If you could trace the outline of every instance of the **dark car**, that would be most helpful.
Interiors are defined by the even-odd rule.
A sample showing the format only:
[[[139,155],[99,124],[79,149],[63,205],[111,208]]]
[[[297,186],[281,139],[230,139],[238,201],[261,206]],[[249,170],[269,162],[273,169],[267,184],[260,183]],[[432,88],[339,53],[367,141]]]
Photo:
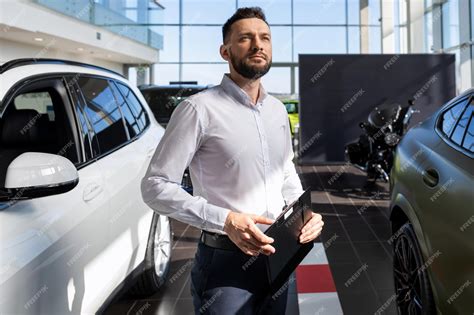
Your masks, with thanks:
[[[190,96],[206,89],[208,87],[195,84],[195,82],[176,82],[176,84],[171,84],[166,86],[148,85],[141,85],[139,88],[153,113],[159,124],[166,128],[172,114],[177,105],[185,99]],[[186,168],[181,185],[185,190],[191,194],[193,190],[189,170]]]
[[[164,86],[150,85],[145,85],[139,86],[139,88],[150,107],[157,121],[165,128],[168,123],[172,113],[178,104],[185,99],[190,96],[206,89],[208,87],[195,84],[189,84],[179,83],[177,84],[172,84]]]
[[[409,131],[398,146],[390,179],[391,191],[390,217],[392,222],[393,237],[389,240],[394,249],[394,276],[398,309],[400,314],[473,314],[474,280],[474,108],[473,100],[474,89],[470,89],[441,108],[430,118]]]

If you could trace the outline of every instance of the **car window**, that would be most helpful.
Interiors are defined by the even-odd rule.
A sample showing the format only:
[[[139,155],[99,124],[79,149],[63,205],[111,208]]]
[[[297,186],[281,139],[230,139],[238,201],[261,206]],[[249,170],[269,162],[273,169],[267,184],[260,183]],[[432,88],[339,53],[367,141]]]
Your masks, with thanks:
[[[140,129],[141,130],[145,129],[149,124],[149,119],[147,114],[145,110],[140,102],[131,89],[121,83],[117,83],[120,90],[123,94],[130,108],[132,113],[137,121]]]
[[[33,92],[21,94],[15,97],[14,102],[15,109],[20,110],[35,110],[39,115],[46,114],[49,121],[54,121],[55,119],[53,107],[53,101],[49,92]]]
[[[80,162],[78,154],[79,150],[77,140],[74,136],[70,118],[66,109],[69,105],[66,90],[60,78],[43,79],[39,78],[23,85],[15,94],[13,98],[5,107],[4,113],[0,120],[0,187],[4,186],[8,166],[18,156],[27,152],[39,152],[63,156],[76,165]]]
[[[66,77],[67,84],[70,88],[70,92],[74,103],[74,107],[78,121],[79,132],[83,142],[85,154],[85,161],[91,160],[95,155],[99,155],[100,153],[97,143],[94,149],[90,140],[93,134],[92,130],[86,116],[84,112],[85,104],[83,100],[80,96],[80,90],[75,83],[77,79],[73,79]]]
[[[468,100],[465,100],[451,107],[445,112],[444,112],[442,116],[441,127],[443,133],[449,137],[450,137],[452,129],[462,112],[466,105],[467,101]]]
[[[130,138],[133,138],[137,136],[141,131],[141,122],[136,120],[128,104],[120,92],[117,88],[115,84],[111,83],[110,85],[113,90],[116,97],[121,110],[124,117],[126,126],[129,133]]]
[[[470,107],[471,109],[471,115],[470,120],[468,124],[467,131],[464,137],[464,139],[462,143],[462,147],[469,151],[469,152],[474,153],[474,120],[473,109],[474,105],[471,103]]]
[[[456,143],[456,144],[461,145],[464,137],[467,126],[472,116],[474,106],[473,105],[469,105],[465,110],[461,117],[457,123],[454,129],[454,131],[451,137],[451,140]]]
[[[293,103],[287,103],[285,104],[286,108],[288,114],[291,114],[296,112],[296,105]]]
[[[101,153],[102,154],[114,149],[119,146],[128,141],[127,135],[120,110],[108,81],[103,79],[88,77],[82,77],[78,79],[78,84],[81,89],[86,101],[85,113],[89,120],[95,133],[94,137],[98,141]]]
[[[171,116],[174,110],[178,104],[188,97],[203,90],[199,88],[181,88],[179,89],[173,88],[171,89],[148,89],[142,90],[142,94],[152,110],[155,117],[159,123],[168,123]]]

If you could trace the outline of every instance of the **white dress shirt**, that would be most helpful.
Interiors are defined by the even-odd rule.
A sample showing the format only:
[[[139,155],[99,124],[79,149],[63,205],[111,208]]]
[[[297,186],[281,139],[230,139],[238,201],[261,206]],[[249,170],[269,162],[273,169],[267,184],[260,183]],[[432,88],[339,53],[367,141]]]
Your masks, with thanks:
[[[230,210],[242,213],[252,213],[275,219],[285,204],[297,199],[303,190],[292,160],[293,156],[288,116],[284,105],[276,98],[267,94],[261,84],[258,102],[253,105],[249,96],[225,74],[221,84],[189,97],[178,105],[172,115],[164,135],[155,152],[141,186],[143,200],[155,211],[204,230],[224,234],[223,229],[226,218]],[[184,171],[189,166],[193,188],[193,196],[184,191],[180,185]],[[268,226],[262,225],[259,229],[264,230]]]

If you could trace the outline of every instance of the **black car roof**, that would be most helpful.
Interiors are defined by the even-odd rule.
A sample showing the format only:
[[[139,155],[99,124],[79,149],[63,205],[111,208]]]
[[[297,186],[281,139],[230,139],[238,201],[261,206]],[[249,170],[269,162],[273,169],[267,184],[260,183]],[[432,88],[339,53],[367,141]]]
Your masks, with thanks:
[[[124,78],[122,74],[106,68],[90,64],[69,60],[56,59],[46,58],[22,58],[11,60],[1,65],[0,66],[0,74],[1,74],[11,69],[22,66],[37,64],[57,64],[77,66],[93,69],[99,70],[114,74]]]

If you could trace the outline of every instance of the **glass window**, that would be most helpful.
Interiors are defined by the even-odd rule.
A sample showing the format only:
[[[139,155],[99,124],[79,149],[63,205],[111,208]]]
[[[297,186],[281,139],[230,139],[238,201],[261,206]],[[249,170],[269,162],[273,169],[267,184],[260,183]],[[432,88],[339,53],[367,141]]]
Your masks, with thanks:
[[[163,49],[159,51],[159,62],[179,62],[179,26],[164,26],[163,29],[164,38]]]
[[[93,149],[90,139],[91,133],[92,135],[92,130],[87,119],[85,115],[84,110],[85,105],[81,96],[80,95],[80,91],[75,84],[75,81],[78,79],[75,77],[67,77],[67,85],[71,88],[69,89],[73,99],[75,100],[75,110],[78,120],[80,136],[83,140],[86,162],[92,159],[94,155],[98,155],[100,154],[97,144]]]
[[[163,14],[163,23],[171,23],[175,24],[179,23],[179,7],[180,1],[172,0],[160,0],[159,3],[165,7]]]
[[[359,24],[360,22],[360,12],[359,7],[360,9],[360,0],[348,0],[348,24]]]
[[[471,40],[474,40],[474,0],[471,0],[470,3],[470,15],[471,33]],[[471,47],[472,49],[472,46]]]
[[[280,93],[289,94],[291,86],[291,75],[289,67],[272,67],[268,73],[262,78],[262,83],[266,91],[270,93]]]
[[[425,53],[430,53],[432,52],[432,48],[434,44],[433,39],[433,13],[431,10],[425,14],[424,25],[425,36],[424,37],[424,47]]]
[[[300,94],[299,91],[299,67],[295,67],[295,92],[296,94]]]
[[[227,64],[183,64],[183,81],[196,81],[200,85],[218,85],[221,81],[224,74],[230,71]]]
[[[450,136],[452,128],[461,114],[465,106],[467,101],[465,100],[449,108],[442,116],[441,126],[443,133],[447,135],[448,136]]]
[[[128,141],[121,114],[112,91],[107,81],[103,79],[84,77],[80,77],[78,83],[86,101],[85,111],[95,132],[94,138],[96,138],[100,147],[101,153],[105,153],[123,144]]]
[[[220,45],[222,44],[222,31],[220,26],[185,26],[183,29],[183,61],[188,62],[210,62],[223,61],[219,52]]]
[[[155,69],[154,74],[155,79],[154,82],[159,85],[168,85],[170,81],[179,81],[179,64],[154,64]]]
[[[459,120],[454,130],[453,134],[451,138],[452,141],[459,145],[461,145],[463,140],[466,129],[467,126],[472,116],[473,112],[474,105],[469,105]]]
[[[298,54],[314,54],[337,53],[346,53],[346,27],[308,27],[300,26],[294,28],[294,34],[295,38],[294,47],[294,61],[298,62]]]
[[[129,137],[132,138],[136,137],[141,131],[143,126],[139,126],[140,122],[137,122],[135,117],[132,113],[129,107],[129,106],[122,95],[119,91],[114,84],[111,83],[110,85],[113,90],[115,96],[120,107],[120,109],[125,120],[125,124],[129,134]]]
[[[377,26],[372,26],[374,27],[369,27],[369,53],[375,54],[377,53],[381,53],[381,40],[382,42],[381,35],[381,28]]]
[[[238,0],[238,7],[247,7],[258,6],[262,8],[265,14],[268,24],[291,24],[291,0]]]
[[[407,24],[407,5],[406,1],[402,0],[394,0],[394,27],[395,49],[395,53],[408,53],[408,47]]]
[[[92,159],[92,148],[89,136],[89,128],[87,120],[85,116],[82,108],[78,107],[76,107],[76,113],[79,119],[79,122],[80,126],[79,126],[84,145],[84,149],[86,156],[86,161],[88,161]],[[94,153],[98,154],[98,151]]]
[[[360,52],[360,27],[348,27],[348,45],[349,45],[348,49],[348,53],[355,54],[359,54]]]
[[[236,0],[182,0],[183,6],[183,23],[191,24],[212,23],[224,24],[229,17],[235,12],[236,8]]]
[[[149,124],[149,119],[147,114],[139,100],[136,96],[131,89],[121,83],[117,82],[117,85],[125,98],[128,104],[132,114],[135,118],[138,124],[139,130],[144,130]]]
[[[459,30],[459,17],[458,0],[450,0],[442,5],[442,26],[443,44],[443,48],[447,48],[455,46],[459,44],[460,35]]]
[[[346,14],[345,1],[321,0],[294,0],[294,24],[345,24],[346,20]]]
[[[280,27],[274,26],[271,27],[272,45],[272,53],[273,57],[272,58],[273,62],[292,62],[292,55],[291,57],[292,50],[291,31],[291,27]],[[303,39],[301,38],[296,38],[295,36],[295,41]]]
[[[380,5],[381,0],[369,0],[369,24],[372,25],[380,25],[380,12],[381,14]]]
[[[464,148],[470,152],[474,153],[474,117],[471,116],[470,123],[469,121],[469,126],[463,141],[462,146]]]
[[[30,109],[34,110],[39,114],[47,114],[50,121],[54,121],[54,117],[53,102],[49,92],[32,92],[30,93],[26,93],[18,95],[14,100],[14,104],[16,109],[21,110],[26,109]]]

